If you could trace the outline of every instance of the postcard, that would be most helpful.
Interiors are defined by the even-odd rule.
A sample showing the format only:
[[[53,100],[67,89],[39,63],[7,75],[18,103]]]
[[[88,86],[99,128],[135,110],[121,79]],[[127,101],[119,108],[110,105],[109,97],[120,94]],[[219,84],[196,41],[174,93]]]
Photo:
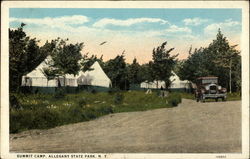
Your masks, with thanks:
[[[249,158],[249,2],[243,1],[125,1],[3,1],[1,7],[1,42],[1,158],[47,158],[110,159],[189,158],[232,158],[245,159]]]

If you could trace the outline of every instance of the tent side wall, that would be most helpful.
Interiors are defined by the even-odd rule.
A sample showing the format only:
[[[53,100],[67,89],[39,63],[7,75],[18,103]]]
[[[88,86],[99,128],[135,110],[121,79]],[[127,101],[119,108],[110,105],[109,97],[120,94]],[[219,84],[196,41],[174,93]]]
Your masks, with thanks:
[[[111,89],[107,87],[98,86],[88,85],[79,85],[78,88],[79,93],[80,91],[93,92],[93,91],[100,92],[107,92]]]
[[[190,92],[189,84],[188,81],[184,81],[176,80],[177,81],[173,82],[169,88],[169,90],[176,92]],[[153,90],[157,90],[156,81],[152,82],[146,83],[148,82],[143,82],[140,84],[140,88],[146,90],[144,89],[148,89],[148,88]],[[162,81],[158,81],[158,89],[162,88],[161,87],[165,88],[165,83]]]
[[[35,93],[50,94],[55,93],[56,89],[56,87],[47,87],[31,86],[22,86],[21,89],[22,92],[25,93],[32,93],[37,94]]]
[[[59,87],[47,87],[31,86],[22,86],[21,89],[22,92],[25,93],[32,93],[37,94],[35,93],[48,94],[54,94],[58,88]],[[78,87],[75,87],[68,86],[64,87],[60,87],[65,90],[65,93],[75,93],[79,92],[79,91]]]

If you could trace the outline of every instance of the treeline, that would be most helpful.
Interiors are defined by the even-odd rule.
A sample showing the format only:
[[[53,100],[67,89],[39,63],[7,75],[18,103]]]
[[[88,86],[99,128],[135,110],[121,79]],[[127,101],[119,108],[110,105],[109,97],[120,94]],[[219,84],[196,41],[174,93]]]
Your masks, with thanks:
[[[49,42],[47,41],[42,47],[38,46],[39,41],[35,38],[29,38],[23,30],[24,25],[23,22],[17,30],[9,30],[9,50],[10,90],[12,92],[18,92],[21,85],[22,76],[30,72],[38,66],[49,54],[51,57],[50,61],[47,61],[48,67],[42,70],[45,76],[48,80],[55,79],[60,76],[65,76],[67,74],[77,75],[80,70],[85,71],[90,70],[90,66],[97,60],[112,82],[112,87],[123,90],[128,90],[133,85],[137,85],[144,81],[151,82],[157,80],[164,81],[167,90],[171,84],[170,78],[173,70],[184,80],[186,79],[195,82],[196,77],[205,76],[218,76],[221,85],[233,91],[239,91],[241,88],[241,57],[239,52],[234,48],[237,46],[230,46],[227,40],[219,30],[216,39],[206,48],[194,49],[194,52],[190,47],[189,55],[187,59],[180,61],[177,58],[178,54],[173,56],[171,53],[175,48],[166,49],[167,41],[152,50],[152,59],[147,63],[140,65],[135,57],[131,65],[126,62],[125,56],[124,52],[118,55],[113,59],[107,61],[103,61],[103,57],[98,57],[95,55],[81,54],[81,52],[84,47],[84,43],[69,44],[67,43],[68,39],[62,39],[58,38]]]
[[[27,36],[22,28],[26,25],[22,23],[18,29],[14,30],[9,29],[9,44],[10,48],[9,53],[10,78],[9,79],[11,92],[18,92],[21,86],[22,77],[33,70],[50,55],[52,59],[47,59],[46,63],[50,66],[41,70],[48,80],[57,79],[59,76],[64,78],[66,74],[70,74],[77,75],[80,70],[85,71],[90,70],[90,66],[97,60],[105,72],[112,82],[112,87],[123,90],[128,90],[131,84],[139,84],[146,80],[149,82],[155,80],[162,80],[166,82],[167,88],[170,82],[169,79],[171,72],[177,60],[177,55],[171,57],[170,53],[174,48],[167,50],[165,48],[167,42],[165,42],[160,46],[154,49],[152,54],[153,58],[149,63],[141,65],[138,63],[136,57],[131,65],[125,62],[125,56],[124,52],[116,57],[105,62],[103,61],[102,56],[99,58],[95,55],[90,56],[87,54],[82,55],[81,52],[84,47],[84,43],[70,44],[67,43],[68,39],[62,39],[58,38],[49,42],[47,41],[43,46],[39,47],[38,44],[39,41],[34,38],[33,39]]]
[[[219,29],[215,40],[207,47],[195,49],[190,48],[188,58],[179,62],[177,67],[178,69],[177,73],[181,79],[185,79],[190,81],[195,82],[197,77],[206,76],[217,76],[219,84],[224,87],[230,92],[232,91],[235,92],[241,90],[241,59],[240,52],[235,48],[237,45],[230,46],[230,45],[226,37],[221,33],[220,29]]]

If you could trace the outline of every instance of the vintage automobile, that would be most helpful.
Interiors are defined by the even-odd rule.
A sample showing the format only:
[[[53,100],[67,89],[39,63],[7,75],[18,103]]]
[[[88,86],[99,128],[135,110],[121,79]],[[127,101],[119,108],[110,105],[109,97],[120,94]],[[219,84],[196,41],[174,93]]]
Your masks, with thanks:
[[[225,101],[227,97],[227,92],[226,88],[222,88],[219,84],[218,86],[218,77],[213,77],[209,76],[211,77],[201,77],[197,78],[196,84],[195,97],[197,102],[202,101],[200,102],[205,102],[206,99],[215,99],[216,103],[218,100],[218,99],[222,99],[222,101]]]

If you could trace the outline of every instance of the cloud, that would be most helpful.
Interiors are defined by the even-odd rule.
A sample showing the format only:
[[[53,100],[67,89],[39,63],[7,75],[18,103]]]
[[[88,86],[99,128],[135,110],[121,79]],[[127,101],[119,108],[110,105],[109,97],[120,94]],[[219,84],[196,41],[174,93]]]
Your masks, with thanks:
[[[215,23],[211,24],[204,28],[204,33],[207,34],[213,34],[217,32],[219,28],[222,29],[227,32],[238,32],[238,29],[240,28],[236,28],[240,26],[240,22],[236,21],[233,21],[232,19],[228,19],[223,22],[219,23]]]
[[[175,25],[171,25],[168,29],[165,30],[165,32],[170,33],[182,32],[191,33],[192,31],[190,28],[186,27],[179,27]]]
[[[185,19],[182,21],[186,24],[184,25],[190,25],[195,26],[202,25],[200,24],[204,23],[208,21],[208,19],[202,19],[197,17],[192,19],[190,18]]]
[[[22,22],[27,24],[31,24],[38,25],[48,26],[52,28],[68,26],[67,25],[83,24],[90,21],[89,20],[88,17],[80,15],[75,15],[71,16],[66,16],[51,18],[52,17],[38,18],[10,18],[10,22]]]
[[[93,24],[94,27],[104,27],[108,25],[123,26],[129,26],[140,23],[154,23],[167,24],[168,22],[168,21],[158,18],[132,18],[124,20],[114,19],[106,18],[104,18],[100,20]]]

